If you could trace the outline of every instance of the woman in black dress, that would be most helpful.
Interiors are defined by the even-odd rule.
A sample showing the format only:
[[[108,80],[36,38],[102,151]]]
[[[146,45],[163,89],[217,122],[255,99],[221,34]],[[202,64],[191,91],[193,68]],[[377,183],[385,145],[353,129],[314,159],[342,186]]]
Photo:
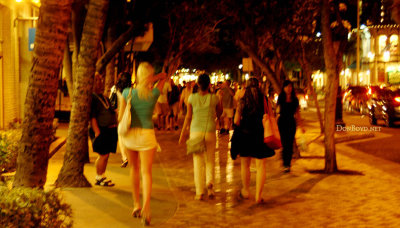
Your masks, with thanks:
[[[264,131],[262,121],[264,113],[264,100],[265,98],[260,89],[258,80],[255,78],[250,78],[247,85],[244,96],[239,101],[234,120],[234,124],[236,125],[234,134],[232,138],[231,153],[232,157],[236,159],[236,155],[240,155],[241,163],[241,168],[242,188],[240,191],[239,198],[248,199],[250,194],[249,190],[250,184],[250,170],[251,158],[256,158],[256,168],[257,172],[256,177],[256,187],[255,200],[258,204],[263,202],[262,193],[266,175],[266,160],[265,158],[273,156],[275,152],[264,144]]]
[[[295,94],[293,87],[293,83],[288,80],[284,81],[282,90],[278,98],[277,106],[278,120],[278,126],[281,138],[282,148],[283,146],[282,155],[284,170],[284,172],[290,172],[291,163],[293,152],[293,146],[296,130],[296,124],[299,124],[304,134],[305,131],[301,121],[299,109],[299,101]]]

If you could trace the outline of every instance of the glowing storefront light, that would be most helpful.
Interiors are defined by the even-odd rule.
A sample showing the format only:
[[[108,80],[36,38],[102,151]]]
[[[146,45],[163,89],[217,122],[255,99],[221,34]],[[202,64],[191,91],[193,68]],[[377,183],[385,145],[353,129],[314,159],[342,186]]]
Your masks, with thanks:
[[[368,55],[369,60],[372,62],[374,60],[375,54],[371,52],[369,52]]]
[[[379,53],[381,53],[384,49],[386,46],[387,37],[386,35],[383,35],[379,36]]]
[[[385,51],[383,54],[383,61],[388,62],[390,59],[390,52],[389,51]]]

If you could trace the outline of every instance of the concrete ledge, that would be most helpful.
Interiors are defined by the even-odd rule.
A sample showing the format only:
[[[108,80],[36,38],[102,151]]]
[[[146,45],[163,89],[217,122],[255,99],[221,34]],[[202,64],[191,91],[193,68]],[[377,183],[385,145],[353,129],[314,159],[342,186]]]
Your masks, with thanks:
[[[335,136],[335,142],[336,144],[346,142],[357,140],[365,139],[367,138],[371,138],[375,137],[375,133],[371,132],[367,132],[369,133],[352,133],[340,134],[336,133]],[[315,142],[322,143],[324,143],[324,135],[320,135],[318,136],[313,138],[308,144]]]
[[[64,137],[60,137],[57,139],[52,143],[51,144],[49,150],[49,159],[66,143],[66,138]]]

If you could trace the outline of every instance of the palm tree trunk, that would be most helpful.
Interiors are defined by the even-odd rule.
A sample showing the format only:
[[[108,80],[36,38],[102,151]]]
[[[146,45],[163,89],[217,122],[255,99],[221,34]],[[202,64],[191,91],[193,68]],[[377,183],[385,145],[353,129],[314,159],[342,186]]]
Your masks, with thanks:
[[[106,15],[108,8],[109,0],[90,0],[83,30],[76,74],[76,85],[74,89],[70,123],[68,132],[68,136],[65,156],[63,165],[55,184],[64,187],[70,186],[75,187],[87,187],[91,186],[87,180],[83,173],[85,155],[88,149],[88,129],[89,115],[94,78],[96,57],[103,32]]]
[[[55,103],[57,94],[59,70],[63,59],[71,13],[71,0],[43,0],[40,8],[38,24],[35,41],[35,45],[30,78],[25,104],[25,114],[23,124],[23,130],[17,162],[17,169],[13,186],[16,187],[22,186],[43,188],[46,181],[50,140],[53,130],[52,126],[55,112]]]
[[[332,33],[330,27],[330,22],[329,18],[330,14],[329,10],[330,8],[329,4],[329,0],[323,0],[321,23],[322,25],[323,42],[326,71],[328,75],[327,80],[327,92],[325,100],[325,158],[325,172],[332,173],[337,171],[337,167],[335,145],[335,140],[334,136],[335,132],[335,122],[336,100],[339,79],[337,70],[338,68],[338,64],[336,56],[334,49],[334,45],[332,39]]]
[[[109,96],[112,86],[116,83],[115,80],[115,58],[112,58],[110,62],[108,63],[106,68],[105,85],[104,95],[107,96]],[[116,25],[114,24],[112,24],[107,30],[107,35],[105,44],[106,50],[109,50],[112,46],[112,45],[116,38],[116,33],[115,29]]]

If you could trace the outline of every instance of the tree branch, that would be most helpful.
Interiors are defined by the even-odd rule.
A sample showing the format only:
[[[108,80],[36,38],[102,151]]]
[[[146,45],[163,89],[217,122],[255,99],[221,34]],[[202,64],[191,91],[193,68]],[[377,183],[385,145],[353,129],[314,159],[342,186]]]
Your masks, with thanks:
[[[106,66],[119,51],[125,46],[127,42],[135,37],[140,35],[142,31],[142,30],[134,27],[136,26],[132,24],[127,31],[122,34],[112,45],[108,51],[96,62],[96,72],[100,72],[99,73],[103,72]]]

